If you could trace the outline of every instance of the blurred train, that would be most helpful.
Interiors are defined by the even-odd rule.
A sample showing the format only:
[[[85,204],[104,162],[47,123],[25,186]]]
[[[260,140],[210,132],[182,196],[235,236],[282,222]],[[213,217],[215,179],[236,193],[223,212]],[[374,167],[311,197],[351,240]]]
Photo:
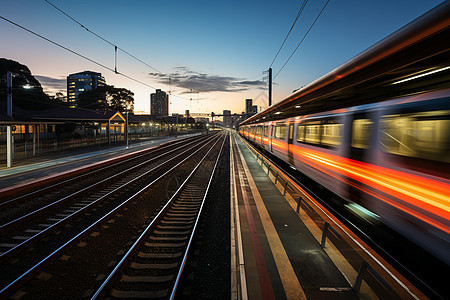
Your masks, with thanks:
[[[244,138],[265,149],[294,168],[338,195],[347,209],[373,223],[382,222],[416,243],[446,264],[450,266],[450,174],[450,5],[447,1],[323,77],[296,92],[284,100],[253,116],[240,124],[239,132]]]

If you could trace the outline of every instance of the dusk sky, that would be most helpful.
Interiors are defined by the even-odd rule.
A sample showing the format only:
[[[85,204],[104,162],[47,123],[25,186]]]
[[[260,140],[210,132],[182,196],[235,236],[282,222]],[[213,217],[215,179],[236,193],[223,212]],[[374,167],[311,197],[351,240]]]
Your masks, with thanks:
[[[119,50],[117,60],[118,71],[147,85],[140,84],[73,54],[0,19],[0,57],[11,59],[28,66],[50,95],[60,90],[66,95],[66,78],[68,74],[89,70],[102,73],[108,84],[129,89],[135,93],[135,111],[149,112],[150,95],[156,87],[170,93],[170,113],[183,113],[187,108],[192,112],[212,112],[221,113],[225,108],[237,113],[244,111],[246,97],[254,99],[254,104],[263,109],[267,107],[267,81],[263,72],[268,69],[293,23],[303,1],[233,0],[224,1],[116,0],[78,1],[48,0],[53,4],[92,31],[146,63],[142,63]],[[278,73],[328,0],[309,0],[279,55],[273,64],[274,86],[273,99],[274,103],[281,101],[294,90],[309,83],[331,71],[351,58],[444,1],[434,0],[330,0],[317,22],[286,66]],[[113,70],[115,66],[114,47],[90,33],[44,0],[1,1],[0,15]],[[190,93],[190,88],[199,93]]]

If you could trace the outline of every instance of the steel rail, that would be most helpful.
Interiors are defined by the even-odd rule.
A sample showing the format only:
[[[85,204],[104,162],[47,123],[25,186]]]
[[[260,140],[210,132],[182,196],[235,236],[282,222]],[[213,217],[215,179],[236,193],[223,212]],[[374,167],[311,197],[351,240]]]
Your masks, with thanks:
[[[175,146],[180,143],[186,142],[187,138],[186,139],[180,140],[173,143],[167,143],[148,149],[141,150],[133,153],[128,154],[124,160],[115,161],[113,164],[109,164],[105,166],[102,165],[109,162],[109,160],[100,163],[100,167],[99,168],[86,173],[81,174],[77,176],[67,179],[34,191],[19,196],[0,203],[0,208],[11,205],[18,201],[22,201],[27,198],[49,191],[58,187],[67,185],[68,184],[104,171],[110,169],[115,168],[119,166],[127,163],[133,160],[138,159],[158,151],[164,150],[164,147],[171,148],[169,147]]]
[[[218,155],[213,168],[203,199],[195,222],[189,240],[178,274],[176,278],[175,283],[170,296],[170,299],[174,299],[181,277],[182,273],[184,269],[193,239],[195,234],[200,217],[202,213],[204,204],[207,196],[208,196],[209,191],[217,166],[222,153],[223,149],[227,136],[226,135],[223,141]]]
[[[108,196],[128,186],[140,178],[146,175],[163,166],[167,163],[173,160],[191,150],[197,146],[195,145],[189,148],[177,155],[165,161],[131,180],[100,197],[89,204],[80,209],[48,227],[26,240],[14,247],[5,252],[0,255],[0,260],[2,260],[9,255],[14,252],[18,251],[22,248],[32,243],[37,239],[47,234],[59,226],[65,223],[74,217],[80,214],[89,209],[103,200]],[[101,181],[91,186],[81,190],[67,197],[61,199],[21,218],[16,221],[23,221],[22,218],[27,217],[28,218],[44,209],[60,203],[61,202],[67,200],[68,197],[72,198],[85,190],[90,189],[100,184],[113,179],[114,178],[121,175],[125,172],[129,172],[129,170],[125,170],[110,178]],[[142,163],[137,165],[132,169],[137,168],[144,164],[166,155],[168,153],[176,151],[178,149],[175,149],[157,156],[148,161]],[[9,223],[1,226],[0,225],[0,229],[4,229],[3,227],[7,225],[11,226],[12,222]],[[193,144],[192,142],[187,145]]]
[[[70,199],[76,196],[108,181],[112,180],[132,171],[161,157],[176,151],[180,149],[172,149],[172,150],[151,158],[151,159],[138,164],[126,170],[124,170],[112,176],[97,182],[76,192],[66,196],[58,200],[51,203],[23,216],[9,222],[0,225],[0,232],[10,226],[22,221],[27,218],[51,207],[61,203],[62,202]],[[128,161],[125,162],[129,162],[137,158],[135,157],[126,160]],[[197,141],[192,141],[185,146],[192,144]],[[117,164],[110,166],[112,168],[117,167]],[[107,168],[102,168],[102,170],[109,169],[109,167],[105,167]],[[150,154],[148,153],[141,156],[141,157]]]
[[[103,222],[105,220],[127,204],[129,203],[141,194],[150,187],[177,168],[198,152],[209,144],[210,141],[191,153],[185,158],[169,169],[157,178],[138,191],[99,219],[80,232],[57,249],[51,253],[39,262],[30,268],[24,273],[8,284],[0,290],[0,298],[4,297],[5,298],[9,296],[12,292],[30,276],[36,272],[42,267],[48,263],[59,254],[66,249],[77,240],[85,235],[92,229]]]
[[[119,262],[117,263],[115,267],[94,294],[91,298],[93,300],[103,296],[113,283],[115,279],[119,274],[119,272],[125,268],[127,263],[133,254],[136,250],[142,243],[145,238],[150,231],[154,229],[158,222],[164,215],[174,201],[180,194],[181,192],[186,186],[191,179],[194,174],[212,150],[219,140],[218,138],[216,142],[196,166],[193,170],[159,212],[151,222],[136,240]]]

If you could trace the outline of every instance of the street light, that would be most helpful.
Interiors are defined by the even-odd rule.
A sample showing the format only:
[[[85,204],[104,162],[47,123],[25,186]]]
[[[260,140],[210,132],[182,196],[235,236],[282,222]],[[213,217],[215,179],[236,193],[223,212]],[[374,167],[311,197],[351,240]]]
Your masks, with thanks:
[[[13,118],[12,109],[12,88],[13,90],[12,83],[13,73],[9,71],[7,73],[7,116]],[[12,167],[12,159],[13,161],[12,154],[12,127],[11,125],[7,125],[7,168]],[[27,84],[23,86],[23,88],[27,89],[31,89],[34,87],[27,82]]]

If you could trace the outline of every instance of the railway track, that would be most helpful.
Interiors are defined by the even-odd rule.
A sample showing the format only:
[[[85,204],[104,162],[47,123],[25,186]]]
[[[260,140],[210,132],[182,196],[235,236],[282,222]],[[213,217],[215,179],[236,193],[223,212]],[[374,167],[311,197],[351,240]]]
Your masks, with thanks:
[[[68,196],[72,191],[76,191],[90,183],[94,177],[97,182],[102,178],[107,178],[115,173],[129,169],[133,166],[159,154],[171,151],[184,144],[197,142],[197,136],[188,138],[164,144],[157,147],[139,151],[102,162],[78,169],[73,170],[63,175],[53,176],[47,177],[34,183],[25,184],[24,186],[14,187],[0,190],[0,220],[3,220],[9,216],[1,214],[7,209],[10,214],[12,206],[16,209],[26,202],[27,209],[31,209],[30,205],[30,201],[37,202],[41,207],[47,197],[53,200],[53,195],[56,194],[61,198],[65,192]]]
[[[220,150],[210,155],[211,149],[154,219],[146,228],[94,295],[91,299],[95,299],[108,295],[114,298],[174,298],[202,210],[225,140],[220,143]],[[213,156],[207,161],[208,156]]]
[[[52,261],[82,239],[102,226],[105,227],[104,223],[111,221],[114,215],[120,215],[119,211],[135,211],[137,215],[140,211],[130,207],[141,199],[148,197],[142,195],[151,193],[155,194],[159,200],[147,206],[145,217],[160,206],[165,197],[167,200],[168,186],[174,183],[173,176],[181,178],[185,177],[191,167],[186,167],[198,160],[198,156],[216,140],[219,136],[210,136],[204,139],[192,141],[181,150],[163,150],[164,154],[160,154],[137,165],[138,171],[130,173],[126,171],[113,180],[114,184],[109,180],[105,180],[103,187],[100,191],[93,190],[82,198],[78,192],[75,197],[64,196],[64,198],[77,198],[71,201],[65,200],[56,210],[52,204],[38,213],[30,213],[31,217],[24,218],[16,222],[11,221],[0,228],[2,244],[8,244],[8,238],[21,241],[0,256],[3,271],[1,276],[2,288],[0,296],[10,295]],[[48,217],[54,213],[56,217]],[[136,218],[140,221],[146,218]]]
[[[147,153],[138,157],[136,164],[128,159],[126,160],[127,168],[108,177],[94,182],[72,193],[59,198],[59,193],[52,194],[54,197],[45,196],[45,199],[52,199],[50,203],[42,207],[28,211],[12,220],[0,225],[0,261],[11,255],[21,249],[28,246],[37,239],[49,233],[56,228],[64,225],[74,218],[98,205],[105,205],[108,200],[128,191],[135,189],[144,184],[149,177],[164,168],[168,168],[170,163],[179,157],[195,148],[195,141],[191,141],[184,145],[184,148],[176,149],[177,144],[164,148],[151,156]],[[102,169],[104,172],[113,170],[118,166],[123,166],[124,162],[120,162],[112,166]],[[39,203],[41,199],[37,198],[33,199],[33,203]],[[95,175],[90,172],[86,175],[85,179]],[[26,197],[21,196],[17,201],[22,201]],[[127,166],[132,163],[132,167]],[[48,188],[54,189],[54,186]],[[58,182],[57,186],[61,186]]]

